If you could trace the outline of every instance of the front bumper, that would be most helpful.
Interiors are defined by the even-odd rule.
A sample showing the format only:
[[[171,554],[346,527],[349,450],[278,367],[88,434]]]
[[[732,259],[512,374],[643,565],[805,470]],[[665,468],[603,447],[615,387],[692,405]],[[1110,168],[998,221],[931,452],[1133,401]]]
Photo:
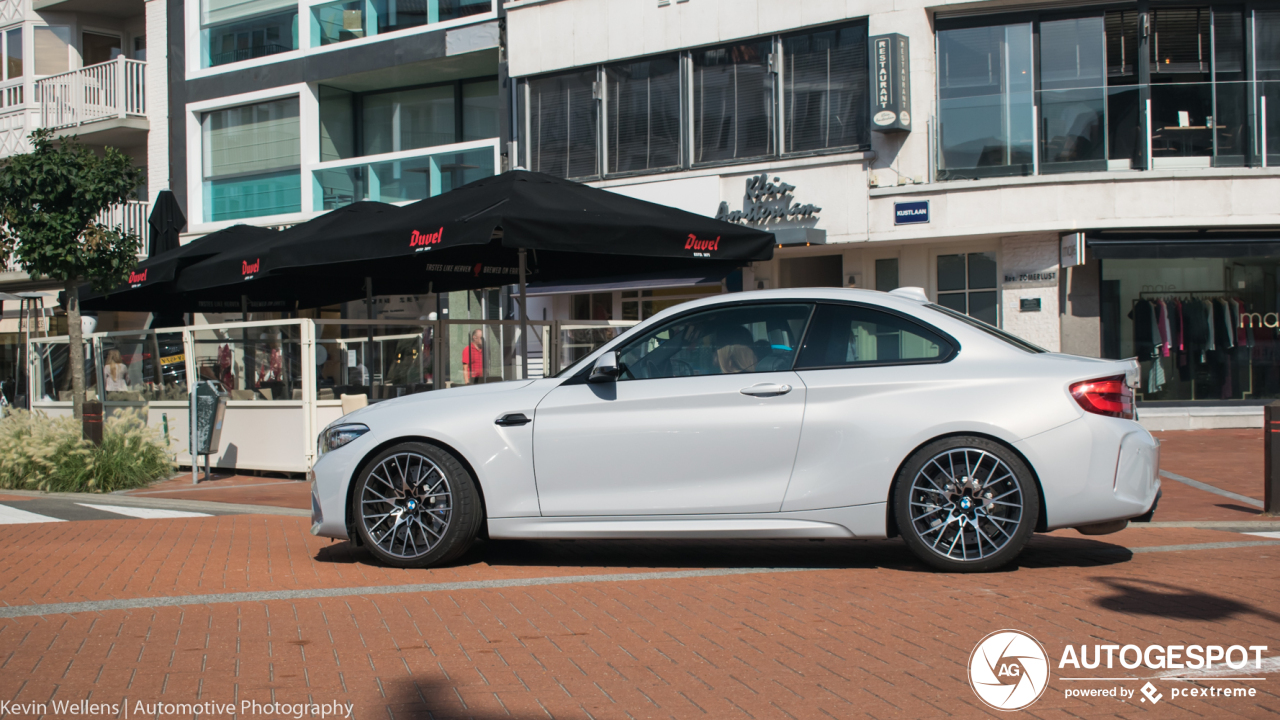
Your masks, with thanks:
[[[316,536],[350,540],[346,521],[349,488],[361,461],[369,450],[362,437],[337,450],[327,453],[318,460],[310,473],[312,480],[312,518],[311,533]]]

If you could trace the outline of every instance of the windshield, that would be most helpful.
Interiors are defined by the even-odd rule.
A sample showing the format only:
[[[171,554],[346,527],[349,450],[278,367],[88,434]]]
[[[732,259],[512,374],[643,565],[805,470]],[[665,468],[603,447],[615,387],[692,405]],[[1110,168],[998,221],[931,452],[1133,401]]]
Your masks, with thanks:
[[[1018,337],[986,323],[954,310],[935,304],[929,304],[927,307],[961,321],[1022,350],[1031,353],[1046,353],[1047,351]]]

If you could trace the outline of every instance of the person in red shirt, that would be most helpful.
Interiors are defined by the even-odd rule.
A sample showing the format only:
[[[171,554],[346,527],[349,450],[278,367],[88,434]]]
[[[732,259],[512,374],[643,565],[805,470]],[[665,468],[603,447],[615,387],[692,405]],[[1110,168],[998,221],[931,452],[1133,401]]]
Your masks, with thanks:
[[[470,334],[470,343],[463,349],[461,359],[465,384],[474,384],[483,381],[484,373],[483,348],[483,330],[478,328]]]

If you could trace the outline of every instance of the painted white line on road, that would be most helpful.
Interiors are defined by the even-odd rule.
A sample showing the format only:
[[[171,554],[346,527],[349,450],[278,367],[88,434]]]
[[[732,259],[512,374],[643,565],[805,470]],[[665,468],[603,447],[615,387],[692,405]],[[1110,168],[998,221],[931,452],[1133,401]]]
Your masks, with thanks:
[[[1280,531],[1267,531],[1265,532],[1249,532],[1244,534],[1261,537],[1277,539],[1280,539]]]
[[[78,505],[102,511],[143,519],[158,519],[204,517],[212,517],[208,514],[196,512],[172,510],[153,508],[145,508],[111,505],[105,505],[82,503],[75,503]]]
[[[0,524],[27,524],[53,522],[65,522],[61,519],[37,514],[0,504]]]

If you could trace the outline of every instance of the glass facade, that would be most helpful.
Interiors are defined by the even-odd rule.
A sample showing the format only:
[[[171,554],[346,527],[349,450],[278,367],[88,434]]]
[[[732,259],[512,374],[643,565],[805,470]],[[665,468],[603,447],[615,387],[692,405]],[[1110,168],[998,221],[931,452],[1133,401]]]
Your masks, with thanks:
[[[294,50],[298,48],[298,14],[296,0],[202,0],[201,9],[203,56],[203,67],[214,67]]]
[[[1280,297],[1277,293],[1277,273],[1280,269],[1280,254],[1266,257],[1143,259],[1105,259],[1101,261],[1101,303],[1104,357],[1118,358],[1137,357],[1141,363],[1142,385],[1136,398],[1145,402],[1227,401],[1273,400],[1280,397]]]
[[[938,93],[937,167],[939,180],[1076,171],[1258,165],[1262,108],[1269,91],[1269,69],[1275,65],[1278,13],[1233,5],[1158,6],[1143,14],[1136,7],[1065,12],[1048,10],[1001,17],[941,21],[937,35]],[[1246,35],[1251,18],[1256,42],[1251,46]],[[1256,71],[1258,83],[1249,82]]]
[[[672,55],[613,65],[604,68],[607,87],[607,169],[609,173],[631,172],[678,166],[680,161],[680,60],[678,55]]]
[[[312,46],[323,46],[485,13],[493,10],[493,0],[343,0],[312,6]]]
[[[208,112],[202,116],[203,187],[206,222],[297,212],[301,210],[300,171],[299,100],[295,97]]]

